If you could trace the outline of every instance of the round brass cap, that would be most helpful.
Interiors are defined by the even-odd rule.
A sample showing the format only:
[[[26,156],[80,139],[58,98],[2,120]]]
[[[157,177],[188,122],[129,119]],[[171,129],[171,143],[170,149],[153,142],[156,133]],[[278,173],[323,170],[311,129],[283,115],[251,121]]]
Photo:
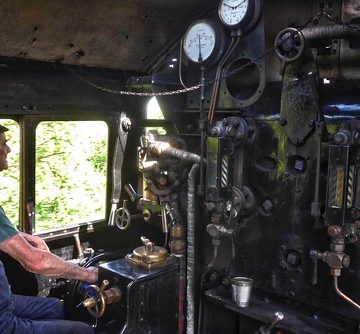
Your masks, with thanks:
[[[147,262],[158,262],[163,261],[167,258],[168,254],[167,250],[165,248],[158,246],[154,246],[154,248],[152,252],[148,251],[144,245],[133,250],[133,255],[137,257],[139,257],[143,259]]]

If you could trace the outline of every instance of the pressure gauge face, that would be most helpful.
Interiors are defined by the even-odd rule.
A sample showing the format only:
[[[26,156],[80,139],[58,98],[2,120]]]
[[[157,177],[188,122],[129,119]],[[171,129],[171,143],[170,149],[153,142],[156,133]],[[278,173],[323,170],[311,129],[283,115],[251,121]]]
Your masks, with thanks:
[[[213,21],[207,20],[201,20],[193,23],[187,30],[184,36],[183,43],[183,49],[185,53],[189,60],[195,63],[202,64],[209,63],[215,61],[222,53],[224,48],[225,40],[225,35],[220,26]]]
[[[261,0],[220,0],[219,8],[218,11],[219,17],[223,24],[233,29],[240,29],[246,31],[251,29],[259,19],[261,12],[261,7],[262,3]]]

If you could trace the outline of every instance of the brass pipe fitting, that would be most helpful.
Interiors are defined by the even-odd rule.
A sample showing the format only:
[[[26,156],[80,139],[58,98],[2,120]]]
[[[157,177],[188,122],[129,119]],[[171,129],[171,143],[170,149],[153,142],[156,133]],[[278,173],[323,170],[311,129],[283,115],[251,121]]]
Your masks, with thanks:
[[[171,240],[169,245],[170,247],[171,252],[176,255],[183,255],[185,252],[185,246],[186,246],[184,238],[185,238],[185,230],[183,226],[179,225],[173,225],[170,230],[171,236]]]

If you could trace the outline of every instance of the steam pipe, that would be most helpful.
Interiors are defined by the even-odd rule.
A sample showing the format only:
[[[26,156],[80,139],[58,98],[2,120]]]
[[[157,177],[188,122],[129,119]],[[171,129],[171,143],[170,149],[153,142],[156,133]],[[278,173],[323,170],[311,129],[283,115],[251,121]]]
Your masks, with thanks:
[[[194,333],[194,296],[195,274],[195,249],[194,245],[195,237],[195,216],[196,210],[195,206],[196,192],[196,176],[199,170],[200,166],[197,162],[192,167],[189,174],[188,179],[188,195],[187,202],[188,200],[187,242],[187,330],[186,332],[190,334]]]
[[[154,151],[161,155],[163,154],[177,158],[181,160],[183,160],[191,162],[198,164],[200,164],[201,160],[201,158],[199,155],[189,152],[170,146],[170,144],[166,142],[156,141],[153,141],[149,142],[149,148]]]
[[[186,273],[187,281],[186,285],[187,305],[187,333],[194,333],[194,296],[195,274],[195,249],[194,245],[195,237],[195,224],[196,210],[195,206],[196,192],[196,177],[200,167],[200,163],[204,160],[199,155],[169,146],[171,145],[166,142],[157,141],[149,141],[149,148],[161,155],[167,155],[190,162],[194,163],[189,173],[188,180],[188,196],[187,200],[188,204],[187,225],[187,256]]]
[[[337,294],[347,302],[349,303],[359,310],[360,310],[360,305],[358,304],[339,290],[338,286],[338,282],[337,278],[339,277],[335,276],[334,277],[334,287]]]
[[[334,24],[332,25],[318,26],[310,27],[306,27],[300,30],[305,39],[310,41],[314,40],[329,39],[339,39],[352,37],[356,37],[360,36],[360,24],[352,24],[351,26],[342,24]]]
[[[205,151],[206,129],[206,116],[204,102],[205,104],[205,70],[203,66],[201,69],[201,78],[200,99],[200,127],[201,135],[200,146],[201,144],[200,151],[200,158],[201,156],[200,165],[200,178],[199,195],[203,195],[204,193],[204,163]]]
[[[181,255],[179,260],[180,266],[179,290],[179,315],[178,328],[178,332],[179,334],[183,334],[184,332],[184,296],[185,292],[186,276],[185,274],[186,270],[186,260],[184,255]]]

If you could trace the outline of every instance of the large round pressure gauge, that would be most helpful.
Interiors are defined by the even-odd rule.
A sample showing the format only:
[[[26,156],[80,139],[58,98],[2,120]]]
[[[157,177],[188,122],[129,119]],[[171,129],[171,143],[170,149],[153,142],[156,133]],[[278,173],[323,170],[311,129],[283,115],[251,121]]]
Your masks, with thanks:
[[[225,45],[225,34],[220,25],[211,20],[199,20],[190,25],[185,34],[183,40],[183,50],[190,61],[200,64],[208,64],[216,62],[220,57],[223,52]]]
[[[223,24],[231,28],[236,29],[240,29],[246,31],[250,30],[255,24],[260,16],[261,12],[261,0],[220,0],[219,8],[218,11],[219,17]]]

